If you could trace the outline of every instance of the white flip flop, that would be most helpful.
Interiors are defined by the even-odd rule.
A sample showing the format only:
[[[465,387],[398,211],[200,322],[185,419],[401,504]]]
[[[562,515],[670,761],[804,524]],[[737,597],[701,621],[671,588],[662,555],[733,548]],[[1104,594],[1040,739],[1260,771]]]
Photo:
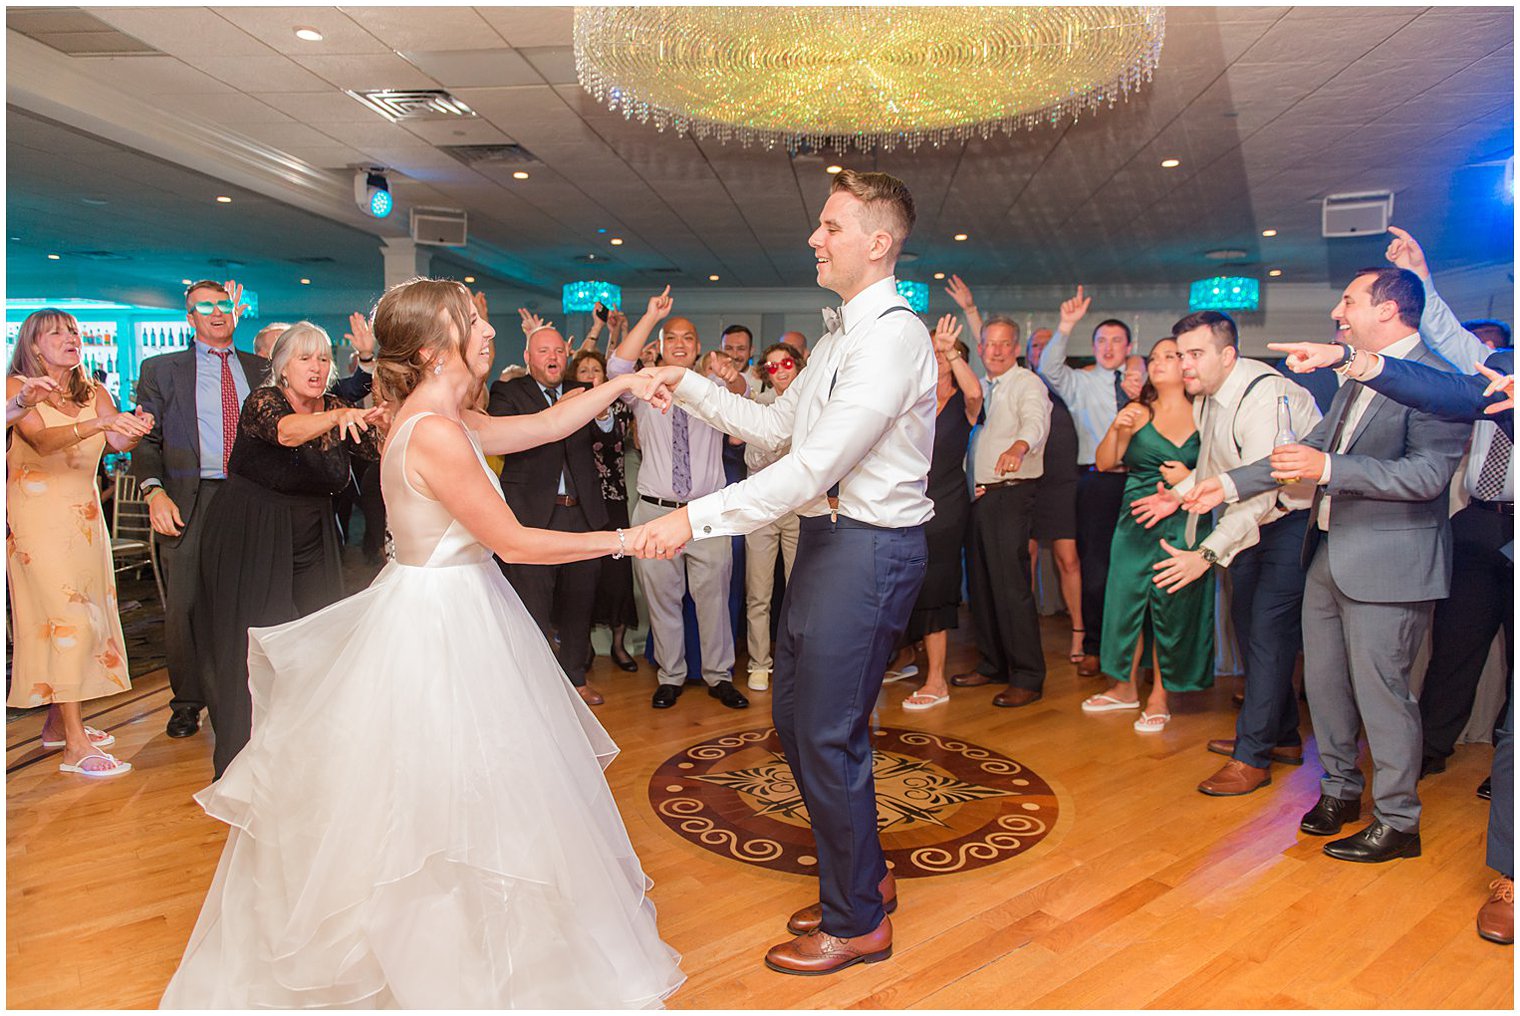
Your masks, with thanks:
[[[912,699],[923,693],[916,693],[903,701],[902,708],[906,711],[923,711],[948,702],[949,698],[948,694],[931,697],[933,701],[914,703]]]
[[[898,670],[888,670],[883,679],[883,684],[892,683],[915,677],[919,674],[919,669],[915,664],[911,663]]]
[[[1138,701],[1126,701],[1118,699],[1106,693],[1101,693],[1086,700],[1081,705],[1082,711],[1089,713],[1100,713],[1141,708]]]
[[[1171,718],[1169,713],[1150,714],[1143,711],[1132,726],[1138,732],[1154,733],[1163,731]]]
[[[85,731],[92,747],[99,748],[108,747],[114,744],[116,740],[114,735],[90,726],[86,725]],[[59,748],[67,746],[65,740],[52,740],[42,739],[41,746],[48,748]]]
[[[120,760],[109,754],[101,752],[96,752],[82,758],[79,764],[59,763],[59,771],[76,774],[91,778],[107,778],[123,775],[133,768],[131,763]],[[112,767],[107,769],[85,769],[82,764],[90,758],[103,758],[113,763]]]

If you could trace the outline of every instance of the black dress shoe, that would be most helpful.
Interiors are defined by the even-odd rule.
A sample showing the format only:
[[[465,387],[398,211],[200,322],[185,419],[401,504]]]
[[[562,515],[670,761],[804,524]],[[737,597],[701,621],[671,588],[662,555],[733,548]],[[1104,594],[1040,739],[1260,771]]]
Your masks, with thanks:
[[[1491,777],[1486,777],[1476,789],[1476,795],[1481,798],[1488,800],[1492,800],[1491,781]]]
[[[1427,776],[1442,773],[1446,770],[1446,761],[1444,758],[1435,756],[1424,756],[1422,759],[1421,770],[1418,778],[1422,779]]]
[[[635,672],[639,669],[636,661],[624,651],[620,651],[618,647],[614,646],[611,655],[614,663],[622,670],[626,672]]]
[[[166,727],[167,735],[174,738],[180,738],[192,736],[199,730],[200,709],[180,708],[174,709]]]
[[[726,680],[713,685],[708,688],[709,695],[720,700],[724,706],[733,709],[741,709],[748,708],[750,701],[736,688],[731,680]]]
[[[675,704],[682,691],[681,685],[669,685],[661,684],[653,695],[652,706],[658,709],[668,708]]]
[[[1328,836],[1338,834],[1346,822],[1360,819],[1360,799],[1346,800],[1322,794],[1314,807],[1302,817],[1300,830],[1311,835]]]
[[[1325,844],[1322,850],[1329,856],[1342,860],[1364,863],[1380,863],[1399,858],[1420,856],[1421,851],[1419,831],[1401,832],[1375,818],[1370,825],[1359,832],[1348,837]]]

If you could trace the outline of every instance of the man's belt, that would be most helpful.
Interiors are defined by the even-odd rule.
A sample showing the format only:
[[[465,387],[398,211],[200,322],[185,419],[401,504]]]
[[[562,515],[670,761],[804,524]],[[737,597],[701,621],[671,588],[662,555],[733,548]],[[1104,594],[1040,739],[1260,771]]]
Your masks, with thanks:
[[[675,509],[683,507],[689,503],[684,501],[675,501],[656,498],[640,494],[641,500],[661,507]]]
[[[577,498],[573,496],[563,495],[557,495],[553,501],[557,506],[569,508],[578,506],[579,502]]]
[[[1491,501],[1475,499],[1470,499],[1469,504],[1474,507],[1487,511],[1510,516],[1515,516],[1515,505],[1513,501]]]

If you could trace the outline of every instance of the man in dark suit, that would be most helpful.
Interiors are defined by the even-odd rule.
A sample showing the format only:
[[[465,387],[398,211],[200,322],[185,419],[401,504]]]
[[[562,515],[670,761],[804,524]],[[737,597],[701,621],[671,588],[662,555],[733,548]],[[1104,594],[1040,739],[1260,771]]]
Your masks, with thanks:
[[[166,587],[165,622],[166,655],[173,694],[167,732],[172,738],[194,735],[206,700],[201,681],[206,667],[192,637],[188,616],[197,591],[202,520],[226,478],[226,463],[233,447],[241,405],[252,387],[262,384],[268,374],[269,360],[233,348],[239,286],[204,279],[186,289],[187,317],[195,332],[191,348],[149,358],[141,364],[135,401],[154,416],[154,427],[131,455],[131,471],[147,499]]]
[[[505,457],[500,479],[507,504],[524,526],[579,533],[607,528],[608,517],[592,449],[592,428],[603,423],[598,420],[567,438]],[[589,705],[599,705],[604,699],[586,682],[591,618],[601,561],[591,560],[557,565],[503,564],[505,574],[552,646],[558,633],[557,657],[568,678]],[[568,356],[567,343],[553,326],[531,327],[524,352],[528,375],[491,384],[488,414],[495,416],[526,415],[543,411],[563,397],[589,386],[564,379]],[[612,428],[610,413],[602,430]]]
[[[1299,828],[1312,835],[1331,836],[1359,817],[1364,778],[1357,765],[1359,729],[1364,725],[1373,762],[1374,821],[1356,834],[1325,844],[1325,854],[1346,861],[1377,862],[1420,855],[1420,804],[1416,790],[1421,748],[1420,713],[1409,683],[1413,660],[1430,628],[1434,604],[1449,595],[1453,544],[1447,516],[1447,491],[1470,429],[1403,406],[1351,379],[1338,391],[1329,413],[1301,443],[1279,447],[1267,458],[1204,481],[1184,501],[1197,511],[1274,489],[1279,482],[1301,480],[1315,484],[1303,550],[1308,570],[1302,612],[1306,688],[1324,772],[1319,803],[1304,816]],[[1421,339],[1419,329],[1425,290],[1415,273],[1395,267],[1360,271],[1331,314],[1350,346],[1343,374],[1369,356],[1447,366]]]

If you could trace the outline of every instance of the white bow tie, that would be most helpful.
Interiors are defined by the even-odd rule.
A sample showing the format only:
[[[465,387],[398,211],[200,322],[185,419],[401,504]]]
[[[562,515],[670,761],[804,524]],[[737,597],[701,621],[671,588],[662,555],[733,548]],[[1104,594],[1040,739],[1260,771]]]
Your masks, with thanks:
[[[841,330],[843,325],[842,308],[827,307],[822,309],[822,315],[828,332],[832,333]]]

